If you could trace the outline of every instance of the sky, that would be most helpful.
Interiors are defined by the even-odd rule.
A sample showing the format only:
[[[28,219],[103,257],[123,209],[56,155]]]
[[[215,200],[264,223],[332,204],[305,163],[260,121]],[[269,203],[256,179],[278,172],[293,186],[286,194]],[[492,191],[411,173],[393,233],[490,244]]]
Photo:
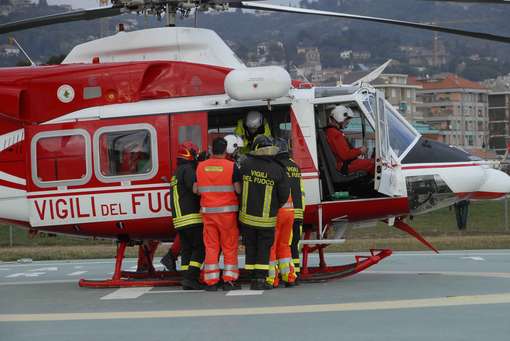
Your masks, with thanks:
[[[93,8],[98,6],[99,1],[97,0],[48,0],[48,4],[53,5],[57,5],[64,4],[71,5],[75,8]],[[282,4],[286,5],[290,2],[287,0],[274,0],[269,2],[276,4]],[[300,1],[298,0],[291,0],[290,3],[297,3]],[[35,1],[37,0],[32,0]]]

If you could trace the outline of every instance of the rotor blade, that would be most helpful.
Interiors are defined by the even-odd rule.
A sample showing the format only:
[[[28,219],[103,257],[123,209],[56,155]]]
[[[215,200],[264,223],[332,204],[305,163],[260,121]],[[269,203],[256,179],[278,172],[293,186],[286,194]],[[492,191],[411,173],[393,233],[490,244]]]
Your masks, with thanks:
[[[510,4],[510,0],[424,0],[426,1],[445,2],[456,2],[473,3],[477,3],[482,4],[486,3],[491,4]]]
[[[119,15],[123,12],[122,8],[116,7],[107,7],[105,8],[98,8],[86,10],[80,10],[68,12],[45,16],[27,19],[9,23],[0,25],[0,34],[8,33],[27,29],[61,23],[84,20],[92,20],[105,17],[109,17]]]
[[[428,30],[448,33],[487,40],[506,43],[510,43],[510,37],[497,35],[486,33],[469,31],[458,29],[420,23],[390,19],[375,17],[357,15],[342,13],[292,7],[268,4],[265,4],[243,1],[238,5],[231,4],[231,7],[239,7],[244,9],[261,10],[290,13],[307,14],[351,19],[389,24]]]

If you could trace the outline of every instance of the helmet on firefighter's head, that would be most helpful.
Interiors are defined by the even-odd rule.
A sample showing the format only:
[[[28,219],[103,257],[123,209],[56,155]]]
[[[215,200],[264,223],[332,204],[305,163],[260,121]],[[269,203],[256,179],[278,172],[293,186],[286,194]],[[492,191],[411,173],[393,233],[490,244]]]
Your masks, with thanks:
[[[263,124],[264,117],[263,116],[260,112],[256,111],[249,111],[246,116],[245,119],[244,123],[246,127],[251,134],[254,134]]]
[[[260,134],[256,136],[252,144],[252,149],[255,151],[261,148],[267,147],[274,146],[274,142],[272,138],[268,136]]]
[[[177,154],[177,158],[186,160],[191,161],[195,160],[199,152],[199,148],[194,144],[190,141],[186,141],[178,146]]]
[[[341,124],[346,121],[346,120],[354,117],[354,113],[353,112],[350,108],[343,105],[336,105],[331,111],[329,115],[330,118],[339,124]]]
[[[289,144],[287,140],[283,138],[277,138],[275,141],[275,146],[278,147],[278,154],[282,154],[289,153]]]
[[[229,134],[224,137],[224,138],[227,142],[227,144],[226,153],[231,155],[235,153],[235,152],[238,148],[242,148],[244,145],[243,139],[239,136],[234,134]]]

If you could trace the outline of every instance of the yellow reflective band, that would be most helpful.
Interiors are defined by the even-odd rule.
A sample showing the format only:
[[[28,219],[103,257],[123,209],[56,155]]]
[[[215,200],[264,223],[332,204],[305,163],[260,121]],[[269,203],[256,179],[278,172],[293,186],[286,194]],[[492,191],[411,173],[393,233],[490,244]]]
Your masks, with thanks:
[[[292,259],[292,262],[295,264],[300,264],[300,259],[298,258],[294,258],[296,259]]]
[[[176,228],[181,228],[187,226],[198,224],[202,224],[203,223],[201,214],[197,213],[194,213],[186,215],[179,217],[174,217],[173,220],[175,229]]]
[[[271,186],[267,185],[265,190],[263,211],[262,216],[265,218],[269,217],[270,210],[272,197],[273,186]]]
[[[202,267],[202,263],[201,263],[194,261],[190,261],[189,266],[191,267],[195,267],[200,269]]]
[[[255,270],[269,270],[269,265],[267,264],[255,264],[254,267]]]
[[[255,265],[251,264],[245,264],[245,269],[248,270],[253,270],[255,269]]]
[[[173,188],[173,192],[174,206],[175,216],[179,217],[180,216],[182,215],[180,206],[179,202],[179,198],[177,180],[176,183],[174,187]]]
[[[180,269],[184,271],[188,270],[189,268],[189,266],[187,265],[181,265]]]
[[[294,271],[295,273],[299,273],[300,271],[300,267],[294,267]]]
[[[204,169],[205,172],[223,172],[224,170],[223,166],[206,166]]]
[[[241,207],[242,212],[246,213],[247,209],[248,194],[249,188],[249,181],[245,180],[243,180],[242,197],[242,209]]]
[[[239,220],[244,224],[256,227],[261,227],[274,228],[276,223],[276,217],[263,218],[250,215],[243,212],[241,212],[239,216]]]

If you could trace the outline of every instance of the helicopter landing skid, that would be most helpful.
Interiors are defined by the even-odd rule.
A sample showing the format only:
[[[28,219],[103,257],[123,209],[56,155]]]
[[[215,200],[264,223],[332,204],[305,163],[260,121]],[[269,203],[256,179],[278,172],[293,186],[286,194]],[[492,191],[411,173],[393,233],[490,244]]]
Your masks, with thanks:
[[[181,283],[179,274],[175,272],[160,271],[156,271],[152,265],[151,262],[147,272],[132,272],[122,271],[122,263],[124,259],[127,245],[127,241],[120,241],[117,248],[115,268],[112,278],[105,280],[88,280],[82,279],[78,282],[80,287],[97,288],[111,288],[134,287],[176,286],[179,286]]]
[[[324,282],[330,280],[342,278],[356,274],[376,264],[383,259],[391,255],[392,251],[388,249],[379,250],[375,249],[370,249],[370,256],[355,256],[355,262],[350,264],[335,266],[327,266],[326,264],[324,252],[327,245],[319,245],[313,246],[305,245],[303,251],[303,265],[299,281],[312,283],[317,282]],[[145,271],[121,271],[127,242],[121,241],[118,246],[115,266],[115,270],[111,279],[103,280],[88,280],[82,279],[78,282],[80,287],[95,288],[112,288],[135,287],[180,286],[182,277],[180,272],[166,271],[156,271],[152,265]],[[318,267],[312,267],[308,266],[308,259],[309,253],[314,251],[319,251],[320,263]],[[245,283],[250,282],[250,272],[241,268],[239,281]]]

